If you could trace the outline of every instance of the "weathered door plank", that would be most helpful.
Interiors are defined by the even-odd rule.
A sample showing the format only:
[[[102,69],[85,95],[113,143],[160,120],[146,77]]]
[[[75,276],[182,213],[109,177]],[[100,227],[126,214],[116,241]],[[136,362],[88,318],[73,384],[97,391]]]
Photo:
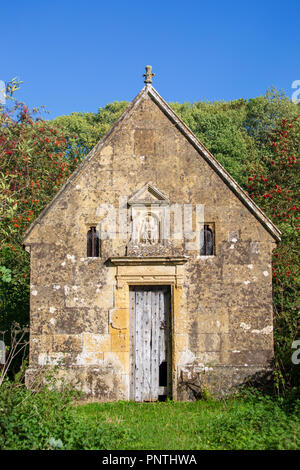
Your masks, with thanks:
[[[152,354],[151,365],[152,369],[151,373],[151,377],[153,393],[153,399],[156,400],[158,399],[158,385],[159,371],[158,352],[159,346],[158,342],[159,334],[159,326],[158,303],[158,296],[156,291],[151,292],[152,302]]]
[[[151,290],[145,290],[144,295],[144,319],[143,323],[144,329],[143,333],[144,359],[143,369],[144,371],[142,396],[144,401],[151,401],[152,397],[151,369]]]
[[[136,328],[135,335],[136,333],[135,340],[136,338],[135,345],[135,374],[136,398],[135,396],[136,401],[142,401],[143,377],[143,347],[142,340],[143,330],[142,317],[140,313],[143,309],[143,292],[138,291],[136,292],[135,311],[135,316]]]

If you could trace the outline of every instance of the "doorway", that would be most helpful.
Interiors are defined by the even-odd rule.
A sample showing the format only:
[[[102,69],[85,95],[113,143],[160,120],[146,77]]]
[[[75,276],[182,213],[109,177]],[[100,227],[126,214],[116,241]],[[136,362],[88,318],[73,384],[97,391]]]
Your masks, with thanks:
[[[132,286],[130,289],[130,304],[131,352],[131,398],[139,402],[164,400],[171,395],[171,301],[170,286]]]

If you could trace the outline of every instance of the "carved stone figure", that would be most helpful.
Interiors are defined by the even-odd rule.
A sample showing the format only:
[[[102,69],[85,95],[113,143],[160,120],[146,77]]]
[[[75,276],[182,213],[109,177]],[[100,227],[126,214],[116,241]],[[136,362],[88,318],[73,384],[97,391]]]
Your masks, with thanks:
[[[142,220],[141,224],[140,235],[140,240],[139,238],[140,243],[154,245],[152,244],[158,243],[159,239],[159,222],[154,216],[148,215]]]

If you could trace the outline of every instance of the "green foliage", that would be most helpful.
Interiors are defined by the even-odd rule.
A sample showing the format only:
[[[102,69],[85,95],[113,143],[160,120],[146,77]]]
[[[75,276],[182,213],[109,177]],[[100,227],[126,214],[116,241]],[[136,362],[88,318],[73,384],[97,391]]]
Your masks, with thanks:
[[[239,449],[272,450],[297,449],[300,444],[300,423],[298,414],[292,415],[283,411],[281,402],[271,397],[266,397],[256,394],[240,400],[230,403],[227,413],[222,413],[215,417],[214,421],[209,423],[207,431],[206,449],[219,449],[230,450]]]
[[[299,108],[282,92],[273,89],[267,91],[264,96],[259,97],[248,100],[241,99],[229,102],[212,102],[208,103],[200,101],[192,104],[188,103],[181,104],[177,103],[169,103],[172,108],[191,129],[195,134],[237,181],[241,185],[245,187],[248,163],[256,161],[265,144],[268,135],[274,128],[278,119],[295,117]],[[96,113],[73,113],[68,116],[60,116],[54,120],[54,124],[59,124],[68,136],[68,143],[73,152],[77,153],[80,161],[107,131],[128,105],[128,101],[110,103]]]
[[[125,439],[128,434],[125,430],[121,430],[115,425],[106,423],[96,419],[91,422],[76,414],[72,401],[75,397],[74,393],[67,390],[59,391],[44,387],[35,393],[28,390],[21,384],[17,382],[12,383],[6,380],[0,388],[0,450],[15,450],[60,449],[77,450],[84,449],[88,450],[95,449],[108,449],[119,444],[120,440]]]
[[[278,119],[295,117],[299,108],[282,92],[273,89],[267,91],[264,96],[259,97],[248,100],[241,99],[229,102],[205,102],[201,101],[190,104],[169,103],[172,108],[191,129],[194,133],[241,186],[245,187],[248,163],[256,161],[265,144],[268,135],[274,128]],[[123,101],[111,103],[99,109],[97,113],[73,113],[68,116],[61,116],[55,119],[53,123],[60,126],[68,136],[68,143],[72,153],[77,155],[78,159],[82,160],[128,106],[128,102]]]
[[[71,391],[65,383],[60,392],[52,387],[40,386],[36,392],[29,391],[19,381],[11,382],[6,379],[0,388],[0,450],[41,450],[145,449],[155,449],[160,450],[179,449],[297,449],[300,445],[300,408],[299,389],[296,389],[285,398],[264,396],[257,392],[246,391],[236,397],[220,400],[207,399],[203,401],[191,402],[138,403],[132,402],[96,403],[76,405],[74,400],[80,396],[76,393]],[[56,374],[51,371],[47,380],[51,381]]]
[[[241,99],[229,102],[200,102],[179,104],[175,103],[169,103],[174,110],[215,157],[243,188],[245,186],[249,163],[256,163],[265,146],[268,136],[274,129],[278,120],[292,118],[296,116],[300,108],[295,104],[282,92],[273,89],[267,91],[265,95],[248,100]]]
[[[207,387],[202,387],[201,392],[201,399],[204,400],[213,400],[214,397],[213,396]]]
[[[1,271],[7,272],[6,281],[0,278],[0,330],[7,332],[4,339],[6,344],[10,344],[9,330],[15,320],[23,326],[29,323],[29,274],[30,270],[29,261],[29,257],[20,244],[14,239],[14,250],[7,246],[3,240],[0,249],[0,257]],[[19,364],[14,364],[15,372],[19,369]]]
[[[300,374],[299,365],[293,365],[291,359],[292,351],[291,347],[294,340],[299,339],[300,329],[300,309],[298,292],[300,287],[299,256],[299,213],[300,209],[299,190],[300,183],[299,168],[300,142],[300,124],[299,115],[291,119],[282,119],[268,138],[265,148],[265,152],[259,163],[253,165],[249,179],[248,190],[251,196],[282,232],[282,241],[273,253],[273,288],[275,339],[275,348],[277,365],[276,380],[279,388],[291,387],[294,383],[300,385]]]
[[[246,392],[236,397],[220,400],[208,400],[193,402],[176,402],[146,403],[122,402],[102,404],[96,403],[78,406],[77,413],[92,423],[96,418],[109,422],[117,422],[120,430],[130,429],[132,435],[112,449],[140,449],[175,450],[242,449],[298,449],[300,445],[300,403],[299,390],[285,399],[268,396],[264,396],[257,392]]]
[[[245,122],[245,126],[249,135],[254,139],[256,144],[261,151],[266,144],[267,144],[269,136],[276,127],[278,122],[281,122],[282,119],[290,119],[296,116],[300,111],[299,106],[295,105],[285,94],[283,91],[279,91],[273,88],[267,91],[264,96],[253,98],[248,101],[247,108],[247,114]]]
[[[13,106],[6,109],[0,107],[0,326],[1,330],[9,330],[11,323],[15,320],[24,325],[28,322],[29,300],[29,258],[22,246],[21,242],[24,231],[51,199],[64,182],[67,176],[72,172],[76,165],[74,156],[69,148],[67,139],[60,128],[47,121],[35,120],[25,105],[13,102]]]
[[[67,116],[60,116],[53,121],[53,124],[62,128],[68,137],[67,137],[69,148],[78,160],[82,160],[96,144],[108,131],[111,126],[125,110],[129,103],[125,101],[107,104],[104,108],[99,108],[97,113],[80,113],[74,112]]]
[[[12,277],[11,276],[11,270],[7,268],[4,266],[0,266],[0,270],[1,280],[2,282],[7,283],[11,282]]]
[[[224,102],[216,102],[212,103],[198,102],[192,104],[186,103],[182,104],[174,103],[169,104],[172,108],[191,129],[194,133],[213,155],[226,169],[236,180],[239,184],[244,185],[245,181],[245,156],[250,157],[255,154],[255,148],[243,125],[246,118],[247,108],[247,102],[242,99],[226,103]]]

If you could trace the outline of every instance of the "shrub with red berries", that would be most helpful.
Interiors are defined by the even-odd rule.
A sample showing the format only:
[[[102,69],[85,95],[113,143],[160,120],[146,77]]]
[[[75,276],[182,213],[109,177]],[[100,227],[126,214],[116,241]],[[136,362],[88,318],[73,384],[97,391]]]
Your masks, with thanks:
[[[22,104],[16,119],[0,116],[0,169],[2,184],[0,191],[1,208],[0,213],[0,233],[2,244],[10,241],[12,235],[23,232],[29,222],[35,218],[39,212],[51,199],[59,187],[63,184],[70,173],[74,169],[75,161],[67,154],[68,146],[68,141],[60,128],[46,121],[39,120],[34,121],[27,108]]]
[[[9,328],[12,319],[16,320],[23,324],[28,321],[28,296],[29,258],[22,246],[21,242],[24,231],[53,197],[56,192],[64,183],[77,164],[70,149],[68,138],[59,126],[41,119],[35,120],[32,114],[24,104],[15,104],[9,109],[0,106],[0,265],[10,270],[12,275],[9,283],[0,278],[0,329],[5,330]]]
[[[283,118],[274,132],[269,136],[266,154],[261,157],[260,163],[253,167],[248,180],[248,191],[251,197],[264,211],[282,232],[282,240],[273,253],[273,288],[276,356],[282,383],[299,379],[299,372],[291,361],[291,346],[293,341],[300,338],[299,293],[299,233],[300,227],[299,220],[300,212],[299,189],[300,185],[299,168],[300,144],[300,118],[298,116],[289,120]]]

